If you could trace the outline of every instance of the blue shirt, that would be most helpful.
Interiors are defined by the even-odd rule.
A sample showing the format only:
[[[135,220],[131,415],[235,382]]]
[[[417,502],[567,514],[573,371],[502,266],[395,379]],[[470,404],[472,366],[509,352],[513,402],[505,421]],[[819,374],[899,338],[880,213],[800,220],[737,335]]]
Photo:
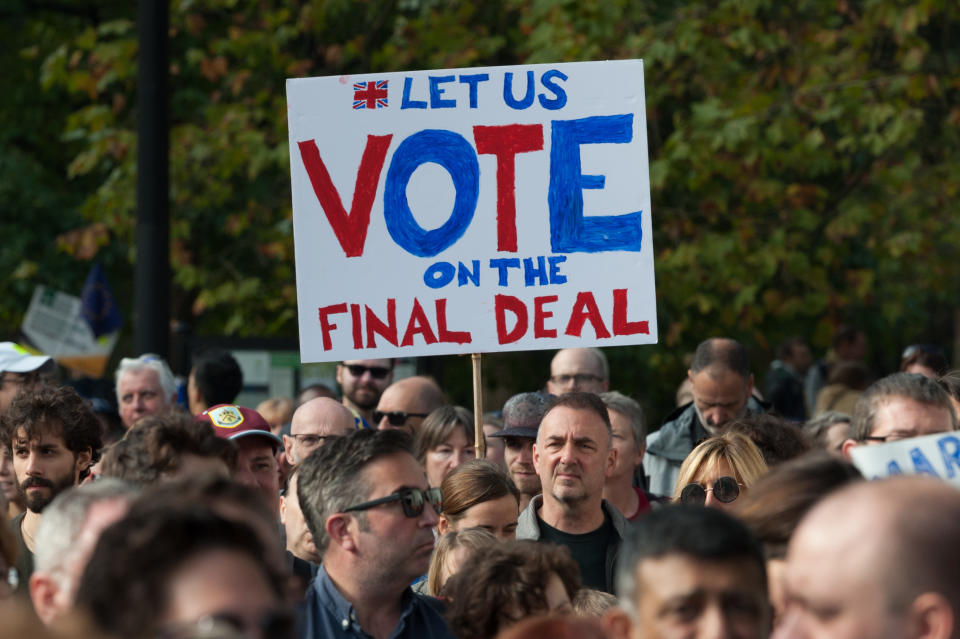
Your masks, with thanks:
[[[361,627],[352,604],[343,597],[326,572],[322,565],[307,592],[305,599],[299,608],[300,624],[298,638],[303,639],[369,639],[370,635]],[[436,605],[426,598],[415,594],[409,587],[403,592],[401,603],[402,611],[398,625],[390,635],[390,639],[455,639]]]

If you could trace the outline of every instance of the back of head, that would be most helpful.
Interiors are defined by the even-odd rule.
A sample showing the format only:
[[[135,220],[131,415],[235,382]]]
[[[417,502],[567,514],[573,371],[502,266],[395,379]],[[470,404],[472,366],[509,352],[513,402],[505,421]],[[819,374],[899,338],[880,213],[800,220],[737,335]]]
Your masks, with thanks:
[[[788,423],[783,419],[767,413],[749,415],[735,420],[727,425],[727,432],[737,432],[748,436],[759,449],[767,466],[774,466],[783,462],[800,456],[809,450],[809,446],[798,428]]]
[[[226,550],[242,554],[261,568],[265,579],[279,600],[283,590],[282,577],[263,561],[266,551],[260,538],[251,526],[220,516],[209,508],[197,504],[167,511],[131,512],[127,517],[104,530],[81,580],[77,596],[77,606],[89,612],[95,622],[102,630],[118,637],[157,637],[162,615],[169,605],[168,596],[171,580],[179,568],[204,553]]]
[[[701,473],[711,468],[720,461],[725,461],[730,467],[737,481],[748,488],[752,486],[767,472],[768,468],[759,449],[748,436],[736,432],[725,432],[705,439],[686,457],[681,466],[673,495],[674,500],[679,500],[683,488],[688,484],[694,482]]]
[[[876,381],[867,388],[857,401],[852,418],[851,435],[854,440],[863,441],[872,434],[876,415],[885,402],[894,397],[905,398],[925,405],[944,408],[949,412],[954,431],[957,429],[957,417],[952,407],[949,396],[935,380],[913,373],[895,373]]]
[[[99,460],[102,446],[100,424],[88,403],[71,387],[43,385],[18,394],[6,412],[1,416],[3,445],[10,448],[13,438],[19,433],[30,440],[50,432],[56,433],[58,428],[68,450],[75,454],[89,450],[91,454],[91,465]]]
[[[378,459],[401,453],[413,455],[412,439],[405,432],[393,429],[377,431],[363,429],[336,439],[312,452],[300,465],[297,491],[303,514],[318,551],[322,556],[331,541],[325,529],[326,518],[366,499],[373,487],[367,485],[363,478],[365,468]],[[358,518],[363,518],[363,512],[357,514]]]
[[[448,581],[447,590],[450,601],[447,616],[453,634],[460,639],[488,639],[519,618],[547,610],[546,591],[547,584],[553,574],[558,575],[571,600],[580,586],[579,569],[566,547],[526,540],[501,542],[484,553],[473,556],[462,566],[460,572]]]
[[[770,472],[737,502],[735,509],[737,514],[755,533],[764,545],[768,558],[781,558],[785,556],[787,543],[803,516],[820,500],[833,491],[849,483],[861,480],[862,476],[853,465],[823,451],[815,451],[801,457],[785,462]]]
[[[636,571],[638,564],[647,559],[664,557],[673,554],[682,554],[697,560],[712,561],[748,560],[756,565],[760,574],[765,576],[765,559],[760,543],[746,525],[730,515],[716,509],[698,506],[672,505],[651,511],[631,527],[621,547],[616,574],[616,591],[622,607],[632,610],[636,599]]]
[[[446,568],[449,555],[459,549],[466,553],[462,561],[467,561],[472,556],[483,553],[496,546],[499,542],[493,534],[483,528],[468,528],[463,530],[447,532],[438,538],[432,557],[427,577],[427,589],[430,596],[439,597],[443,594],[443,578],[451,576],[442,574]]]
[[[466,510],[477,504],[501,498],[511,494],[519,504],[520,496],[518,489],[503,468],[481,459],[467,461],[453,469],[444,479],[441,485],[443,497],[443,513],[446,518],[454,522],[461,518]]]
[[[475,434],[472,414],[464,408],[459,406],[442,406],[431,411],[417,430],[415,440],[415,447],[417,459],[422,463],[425,459],[427,452],[434,448],[443,444],[455,429],[459,428],[463,430],[470,445],[474,446]]]
[[[851,416],[845,413],[834,411],[827,411],[808,421],[803,427],[803,433],[811,449],[826,450],[828,445],[828,434],[830,429],[837,424],[846,424],[849,437],[849,425],[851,422]]]
[[[569,616],[551,615],[547,616],[538,616],[525,620],[497,635],[496,639],[605,639],[606,635],[602,626],[595,620]],[[606,593],[598,593],[607,597]]]
[[[718,368],[734,372],[745,379],[750,376],[750,365],[746,349],[738,341],[728,338],[710,338],[699,344],[695,352],[689,369],[695,374],[710,368]]]
[[[233,404],[243,385],[243,373],[236,359],[229,352],[219,349],[207,349],[194,354],[192,372],[196,386],[207,405],[212,406],[220,404]]]

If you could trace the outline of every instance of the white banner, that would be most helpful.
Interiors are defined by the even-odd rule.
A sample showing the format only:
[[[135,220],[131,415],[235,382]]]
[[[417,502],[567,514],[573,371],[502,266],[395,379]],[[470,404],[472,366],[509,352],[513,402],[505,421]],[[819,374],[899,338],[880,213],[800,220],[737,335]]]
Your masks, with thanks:
[[[860,445],[852,449],[851,456],[853,462],[866,478],[873,479],[899,475],[926,474],[940,478],[960,487],[960,432],[955,431],[906,439],[883,444]]]

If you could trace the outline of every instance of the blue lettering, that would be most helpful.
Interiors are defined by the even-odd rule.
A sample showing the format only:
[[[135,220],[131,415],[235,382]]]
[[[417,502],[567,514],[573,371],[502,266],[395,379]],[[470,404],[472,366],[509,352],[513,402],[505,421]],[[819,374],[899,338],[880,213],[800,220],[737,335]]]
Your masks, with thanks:
[[[564,107],[567,101],[567,96],[565,90],[554,82],[554,78],[565,82],[569,77],[557,70],[549,70],[542,75],[541,82],[545,88],[551,92],[556,97],[551,99],[542,94],[538,96],[539,101],[542,107],[549,110],[558,110]]]
[[[480,285],[480,260],[472,260],[472,272],[463,262],[459,262],[458,271],[458,286],[462,287],[466,284],[468,280],[476,286]]]
[[[612,216],[584,216],[582,190],[588,188],[602,188],[605,176],[585,176],[581,174],[580,145],[592,143],[629,143],[632,139],[632,113],[609,116],[596,116],[573,120],[552,122],[552,141],[548,203],[550,211],[551,249],[559,253],[582,252],[590,253],[619,250],[640,252],[642,244],[641,211]]]
[[[910,455],[912,463],[913,463],[915,472],[920,473],[928,474],[938,478],[940,476],[935,470],[930,462],[925,456],[919,447],[916,447],[910,450]]]
[[[546,264],[544,256],[538,256],[536,268],[533,263],[533,258],[524,258],[523,262],[524,270],[525,286],[530,287],[538,284],[542,286],[548,283]]]
[[[560,256],[548,256],[548,262],[550,267],[549,276],[551,284],[563,284],[567,282],[567,277],[559,272],[559,265],[567,260],[567,256],[562,255]]]
[[[938,441],[938,446],[945,465],[946,473],[946,478],[953,478],[956,472],[953,468],[954,464],[960,469],[960,439],[952,435],[942,437]],[[948,445],[952,445],[952,452],[948,450]]]
[[[502,287],[508,286],[508,268],[520,268],[520,260],[517,258],[496,258],[490,260],[489,264],[490,268],[497,268],[499,271],[499,276],[498,285]]]
[[[464,83],[469,85],[469,104],[471,109],[475,109],[478,108],[478,83],[490,80],[489,79],[489,75],[485,73],[477,74],[459,75],[459,82]]]
[[[902,475],[903,473],[899,465],[896,461],[890,461],[887,466],[887,475],[890,476],[898,475]]]
[[[429,76],[430,98],[430,106],[432,109],[439,108],[456,108],[456,101],[452,99],[443,99],[442,96],[445,90],[440,85],[444,83],[454,82],[456,76],[451,75],[447,76]]]
[[[526,92],[523,98],[518,101],[513,94],[513,73],[509,72],[505,73],[503,95],[505,103],[510,107],[514,109],[521,110],[528,108],[533,104],[534,97],[534,77],[532,69],[526,72],[527,85]]]
[[[388,232],[397,244],[412,254],[421,257],[432,257],[455,243],[464,233],[472,220],[476,207],[479,191],[479,164],[472,146],[460,135],[451,131],[426,129],[410,136],[399,145],[394,154],[387,174],[384,193],[384,215]],[[406,187],[414,171],[421,165],[428,162],[433,162],[443,167],[451,176],[455,190],[455,199],[452,212],[447,221],[439,228],[427,231],[420,226],[411,212],[406,194]]]
[[[438,262],[428,267],[424,274],[424,282],[428,287],[436,289],[441,288],[451,282],[454,276],[455,268],[448,262]]]
[[[413,79],[410,77],[404,77],[404,85],[401,106],[401,110],[410,108],[421,109],[426,109],[427,105],[426,101],[412,100],[410,98],[410,91],[412,87],[412,83]]]

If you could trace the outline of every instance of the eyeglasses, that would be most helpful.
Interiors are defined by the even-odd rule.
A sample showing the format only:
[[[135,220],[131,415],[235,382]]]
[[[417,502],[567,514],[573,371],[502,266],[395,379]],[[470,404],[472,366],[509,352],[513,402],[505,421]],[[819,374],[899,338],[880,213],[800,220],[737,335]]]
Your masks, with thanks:
[[[713,492],[714,498],[723,503],[730,503],[736,500],[740,493],[740,486],[743,484],[738,483],[735,478],[727,476],[723,476],[715,480],[712,488],[705,488],[697,483],[691,483],[684,487],[680,496],[680,502],[684,504],[691,504],[704,505],[707,492]]]
[[[288,639],[293,636],[295,624],[293,615],[285,611],[272,611],[263,615],[256,625],[257,633],[241,616],[228,612],[220,612],[205,616],[196,621],[172,624],[158,631],[158,639],[242,639],[251,637],[276,638]]]
[[[573,382],[579,385],[590,382],[595,382],[602,381],[602,377],[593,374],[579,373],[581,374],[567,375],[557,375],[551,376],[550,381],[559,385],[567,385]]]
[[[375,423],[379,423],[386,417],[390,425],[398,427],[404,426],[409,417],[426,417],[429,413],[410,413],[402,411],[397,411],[385,412],[374,410],[372,416]]]
[[[423,512],[425,504],[429,502],[437,514],[442,513],[442,492],[440,488],[429,488],[425,490],[416,488],[403,488],[393,494],[346,508],[341,512],[350,512],[367,510],[379,505],[400,501],[402,506],[404,515],[409,518],[419,517]]]
[[[361,365],[351,364],[344,364],[352,376],[357,377],[361,377],[368,371],[373,379],[385,379],[391,371],[391,368],[381,367],[369,367]]]
[[[882,436],[867,436],[863,438],[864,441],[868,441],[884,443],[898,441],[919,436],[914,432],[896,432],[894,433]]]

